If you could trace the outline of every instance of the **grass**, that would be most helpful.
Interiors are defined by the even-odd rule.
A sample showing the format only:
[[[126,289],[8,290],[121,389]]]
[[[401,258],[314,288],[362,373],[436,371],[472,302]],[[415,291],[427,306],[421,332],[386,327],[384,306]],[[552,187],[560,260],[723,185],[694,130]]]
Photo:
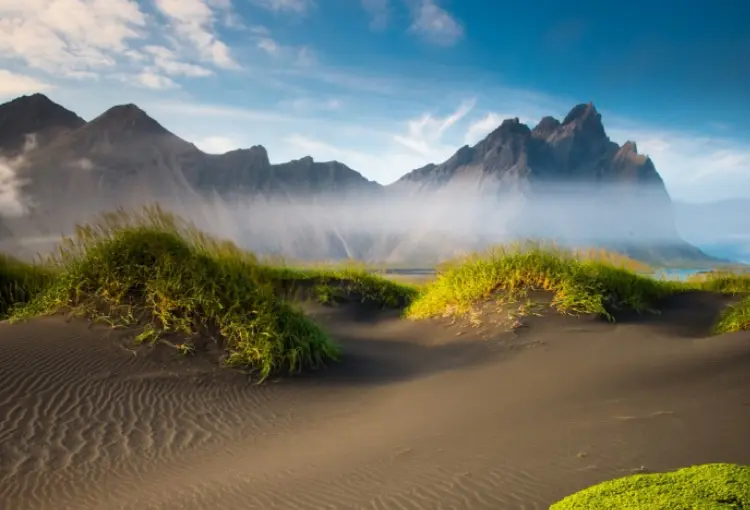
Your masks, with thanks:
[[[572,251],[537,243],[494,248],[484,254],[472,255],[443,266],[435,280],[411,303],[406,313],[410,318],[421,318],[467,314],[477,305],[498,294],[512,296],[532,291],[549,291],[552,295],[552,305],[562,313],[597,314],[613,319],[613,313],[621,310],[652,311],[659,301],[676,290],[678,283],[662,281],[639,274],[649,272],[648,267],[624,257],[597,250],[591,251]]]
[[[654,272],[646,265],[623,256],[602,250],[571,250],[541,243],[527,243],[495,248],[485,253],[471,255],[442,265],[434,281],[427,285],[406,310],[407,317],[416,319],[444,316],[460,316],[470,314],[478,305],[498,296],[504,300],[522,297],[530,291],[548,291],[552,296],[552,306],[562,313],[579,314],[596,314],[613,320],[618,311],[657,312],[660,301],[669,296],[680,292],[703,291],[730,294],[750,294],[750,275],[724,272],[715,272],[697,276],[686,281],[672,281],[648,276]],[[750,296],[738,304],[727,309],[716,326],[716,333],[722,333],[750,329]]]
[[[0,254],[0,320],[7,318],[10,310],[18,303],[25,303],[50,285],[54,277],[54,271],[42,265],[25,263],[6,255]]]
[[[677,510],[740,510],[750,508],[750,466],[717,463],[689,467],[667,473],[637,474],[602,483],[586,489],[565,498],[551,506],[549,510],[593,510],[602,509]]]
[[[39,263],[29,264],[0,255],[0,318],[15,320],[64,311],[119,327],[138,327],[138,342],[165,342],[187,356],[198,351],[206,338],[214,338],[225,350],[227,364],[247,367],[258,372],[263,380],[272,373],[318,367],[341,356],[338,346],[296,306],[296,302],[310,299],[329,305],[352,300],[378,307],[402,308],[408,318],[469,315],[489,299],[508,301],[527,298],[529,291],[545,290],[552,295],[552,306],[562,313],[600,315],[612,320],[619,311],[656,312],[662,299],[675,293],[693,290],[750,295],[750,276],[725,273],[705,274],[685,282],[654,279],[651,268],[624,256],[601,250],[569,250],[542,243],[528,243],[496,248],[442,265],[435,279],[422,286],[399,283],[373,273],[370,266],[355,264],[294,267],[279,261],[263,260],[229,242],[211,237],[158,207],[148,207],[137,213],[122,211],[106,214],[91,224],[79,226],[74,234],[62,241],[57,252]],[[726,310],[717,326],[717,333],[750,329],[750,296]]]
[[[226,351],[225,362],[230,365],[246,367],[258,373],[261,380],[280,371],[296,372],[306,368],[316,368],[340,357],[340,350],[319,327],[305,316],[289,298],[300,293],[326,303],[348,299],[356,299],[382,306],[399,306],[417,292],[413,287],[398,284],[352,268],[337,270],[297,269],[262,265],[255,256],[231,243],[212,238],[156,206],[137,213],[122,211],[105,215],[96,223],[79,227],[74,235],[63,240],[57,253],[37,266],[7,259],[2,267],[7,275],[2,288],[7,288],[6,314],[13,320],[64,312],[104,322],[114,327],[138,327],[137,341],[154,343],[162,340],[184,354],[192,354],[201,339],[215,338]],[[166,340],[176,335],[179,342]]]

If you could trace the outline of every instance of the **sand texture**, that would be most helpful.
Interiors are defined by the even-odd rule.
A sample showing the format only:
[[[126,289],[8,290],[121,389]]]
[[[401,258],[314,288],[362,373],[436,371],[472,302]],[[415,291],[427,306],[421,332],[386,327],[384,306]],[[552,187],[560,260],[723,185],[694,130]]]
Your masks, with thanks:
[[[538,317],[513,332],[487,321],[477,327],[438,321],[404,321],[394,312],[376,312],[352,305],[309,310],[344,348],[345,361],[322,372],[254,385],[241,375],[197,357],[178,359],[172,351],[133,349],[121,334],[56,316],[13,325],[0,324],[0,506],[3,510],[216,509],[477,509],[545,509],[559,498],[594,483],[634,472],[665,470],[697,463],[728,462],[750,464],[750,334],[736,334],[710,338],[707,333],[721,305],[719,298],[706,293],[676,297],[662,315],[610,324],[594,318]]]

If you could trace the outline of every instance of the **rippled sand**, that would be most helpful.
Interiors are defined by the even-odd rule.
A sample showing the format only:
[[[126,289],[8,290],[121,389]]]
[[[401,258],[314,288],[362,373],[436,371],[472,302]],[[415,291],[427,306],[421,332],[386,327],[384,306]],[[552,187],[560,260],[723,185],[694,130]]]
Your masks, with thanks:
[[[437,322],[406,322],[389,313],[377,314],[354,307],[312,311],[344,346],[348,361],[321,373],[256,386],[237,374],[200,359],[173,359],[165,351],[137,352],[108,330],[52,317],[18,325],[0,324],[0,500],[2,509],[82,509],[524,509],[545,508],[556,499],[592,483],[640,470],[663,470],[694,463],[722,461],[750,464],[750,334],[703,338],[719,304],[713,297],[697,295],[679,299],[662,317],[613,325],[590,319],[547,317],[511,334],[489,326],[462,329]]]

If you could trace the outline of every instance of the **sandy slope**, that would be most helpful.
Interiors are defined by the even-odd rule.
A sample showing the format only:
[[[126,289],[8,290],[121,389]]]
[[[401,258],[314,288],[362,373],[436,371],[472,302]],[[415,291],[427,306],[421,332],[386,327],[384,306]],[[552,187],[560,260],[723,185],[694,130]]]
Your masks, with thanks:
[[[586,485],[641,469],[658,470],[711,461],[750,463],[750,334],[701,339],[719,304],[711,296],[697,295],[679,299],[662,317],[613,325],[590,319],[542,318],[511,334],[486,325],[457,336],[458,328],[430,322],[413,323],[351,307],[313,311],[347,350],[347,362],[321,373],[258,387],[227,371],[218,371],[202,360],[174,361],[160,351],[134,355],[119,338],[101,329],[51,318],[18,325],[0,324],[0,499],[3,509],[361,509],[544,509],[553,501]]]

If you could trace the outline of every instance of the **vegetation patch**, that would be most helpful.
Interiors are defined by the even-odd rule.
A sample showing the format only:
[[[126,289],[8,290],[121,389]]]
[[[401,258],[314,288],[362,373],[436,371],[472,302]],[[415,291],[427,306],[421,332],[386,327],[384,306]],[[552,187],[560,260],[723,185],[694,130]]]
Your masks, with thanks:
[[[313,299],[323,304],[332,304],[348,301],[355,301],[383,308],[402,308],[409,304],[419,292],[418,286],[399,283],[372,273],[363,267],[352,265],[331,266],[312,268],[298,268],[285,266],[257,265],[254,268],[256,279],[271,284],[278,293],[297,299]]]
[[[551,506],[550,510],[637,509],[644,510],[740,510],[750,508],[750,467],[730,464],[707,464],[690,467],[667,473],[637,474],[599,484],[567,497]]]
[[[726,333],[750,330],[750,296],[742,299],[738,304],[731,306],[724,311],[716,327],[716,333]]]
[[[639,312],[653,310],[660,300],[678,290],[679,283],[658,280],[635,272],[647,272],[648,267],[626,258],[601,251],[573,251],[537,243],[528,243],[493,249],[485,254],[469,256],[444,266],[434,281],[428,284],[407,310],[407,317],[420,318],[468,314],[477,305],[499,294],[504,300],[533,291],[549,291],[552,295],[552,306],[563,313],[598,314],[611,319],[617,311],[630,310]]]
[[[12,320],[62,312],[104,322],[114,327],[136,326],[140,329],[136,341],[153,343],[175,335],[181,337],[178,343],[164,341],[184,354],[195,353],[195,340],[213,338],[226,350],[225,362],[230,365],[246,367],[256,371],[262,380],[273,373],[321,367],[327,360],[339,359],[339,349],[318,326],[307,318],[288,298],[299,289],[307,289],[313,298],[326,302],[352,297],[381,306],[398,306],[408,300],[416,290],[360,271],[300,269],[267,266],[259,263],[257,257],[231,243],[212,238],[154,206],[136,214],[121,211],[103,216],[99,222],[79,227],[74,236],[64,239],[57,253],[37,267],[10,259],[1,269],[7,275],[8,312]]]
[[[0,254],[0,320],[7,318],[10,311],[16,305],[27,302],[50,285],[55,277],[55,271],[40,264],[29,264],[6,255]]]

